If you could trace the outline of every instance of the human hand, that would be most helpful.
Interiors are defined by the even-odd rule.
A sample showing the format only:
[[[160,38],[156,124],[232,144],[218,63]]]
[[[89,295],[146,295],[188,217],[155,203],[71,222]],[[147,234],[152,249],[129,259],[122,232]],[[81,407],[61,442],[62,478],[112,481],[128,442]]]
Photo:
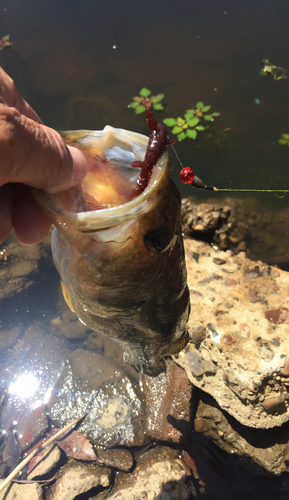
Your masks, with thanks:
[[[77,149],[66,145],[60,135],[54,130],[42,124],[41,120],[16,89],[13,81],[0,66],[0,243],[6,238],[13,226],[17,238],[22,242],[27,244],[39,242],[48,234],[51,224],[30,193],[29,187],[39,188],[50,193],[60,192],[80,183],[87,173],[87,163],[82,153]]]

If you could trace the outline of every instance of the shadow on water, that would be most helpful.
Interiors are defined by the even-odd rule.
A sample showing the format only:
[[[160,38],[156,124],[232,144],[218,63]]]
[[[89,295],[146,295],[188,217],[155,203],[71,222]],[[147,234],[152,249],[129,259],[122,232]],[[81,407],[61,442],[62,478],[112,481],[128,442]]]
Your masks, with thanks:
[[[140,3],[131,0],[103,2],[54,1],[12,0],[0,4],[0,37],[9,33],[14,46],[0,50],[0,63],[15,81],[17,87],[47,125],[57,129],[100,129],[107,124],[147,134],[144,115],[137,116],[127,106],[143,85],[155,94],[165,92],[165,110],[157,113],[158,119],[180,116],[200,100],[221,114],[203,135],[199,134],[195,141],[187,140],[176,145],[177,152],[185,166],[190,166],[207,184],[225,187],[284,189],[289,187],[288,172],[289,149],[278,144],[281,134],[289,131],[288,119],[289,109],[289,79],[278,81],[259,75],[262,59],[267,58],[275,64],[289,68],[287,55],[289,10],[287,1],[258,0],[253,3],[206,0],[199,2],[154,1],[150,0]],[[2,298],[0,304],[0,333],[18,327],[24,332],[33,323],[52,331],[51,320],[56,320],[53,341],[59,338],[57,319],[66,309],[60,296],[58,276],[47,253],[38,259],[37,270],[28,275],[32,285],[20,284],[18,292]],[[286,218],[289,205],[289,194],[281,199],[269,194],[255,195],[252,228],[259,226],[248,242],[248,249],[254,259],[270,255],[270,261],[289,271],[287,251]],[[198,201],[207,201],[207,196],[179,183],[178,174],[181,167],[171,151],[172,176],[183,196],[193,195]],[[86,333],[76,331],[74,339],[62,339],[58,347],[69,354],[77,343],[82,347],[88,343]],[[245,498],[273,499],[272,490],[266,491],[267,479],[257,478],[255,490]],[[259,224],[263,213],[279,218],[278,224]],[[21,348],[21,335],[16,332],[14,342],[7,349]],[[42,346],[52,345],[43,331],[38,339]],[[262,431],[258,430],[247,440],[262,439]],[[37,339],[37,329],[27,333],[27,339]],[[226,197],[217,192],[214,198],[219,201]],[[249,198],[239,194],[234,199],[245,200]],[[244,498],[243,493],[235,493],[235,499]],[[282,498],[279,490],[273,498]],[[0,278],[5,268],[0,267]],[[287,498],[285,485],[283,499]],[[103,346],[97,345],[100,353]]]

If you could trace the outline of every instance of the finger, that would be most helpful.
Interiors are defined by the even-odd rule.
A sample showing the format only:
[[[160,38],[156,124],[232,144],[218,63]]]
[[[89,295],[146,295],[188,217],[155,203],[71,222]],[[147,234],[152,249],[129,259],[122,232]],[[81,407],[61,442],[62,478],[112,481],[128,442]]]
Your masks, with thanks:
[[[56,131],[34,121],[20,114],[16,109],[0,104],[0,186],[9,182],[18,182],[50,192],[59,192],[80,183],[87,171],[87,163],[82,153],[74,148],[68,148],[61,137]]]
[[[25,115],[30,118],[39,123],[42,123],[41,120],[31,107],[29,105],[22,97],[19,93],[14,84],[14,82],[0,66],[0,94],[2,98],[8,106],[16,108],[20,113]]]
[[[13,195],[11,185],[7,185],[0,188],[0,244],[6,239],[10,232],[12,227],[13,213]]]
[[[16,236],[20,242],[27,244],[37,243],[43,240],[47,235],[51,227],[51,223],[49,220],[32,197],[28,189],[24,189],[21,193],[17,195],[14,206],[12,223],[14,230]]]

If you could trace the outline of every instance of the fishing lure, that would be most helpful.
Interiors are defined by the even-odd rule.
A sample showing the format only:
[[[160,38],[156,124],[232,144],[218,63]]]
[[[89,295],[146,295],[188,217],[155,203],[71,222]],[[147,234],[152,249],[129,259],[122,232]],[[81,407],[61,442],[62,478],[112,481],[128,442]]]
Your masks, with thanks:
[[[219,188],[210,186],[206,186],[194,173],[190,167],[183,167],[180,172],[179,175],[181,182],[191,185],[193,187],[206,190],[212,190],[216,192],[218,191],[236,192],[260,192],[275,193],[277,197],[281,198],[285,196],[289,189],[280,190],[276,189],[254,189],[248,188],[250,189],[244,188]],[[176,155],[178,159],[178,155]]]

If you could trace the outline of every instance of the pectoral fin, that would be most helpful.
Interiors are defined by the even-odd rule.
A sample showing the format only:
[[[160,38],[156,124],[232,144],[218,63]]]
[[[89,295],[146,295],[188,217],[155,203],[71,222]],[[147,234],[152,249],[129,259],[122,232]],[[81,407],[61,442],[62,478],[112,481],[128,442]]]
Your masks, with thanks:
[[[69,293],[66,288],[62,281],[61,280],[61,285],[63,296],[68,306],[71,310],[73,312],[75,312],[73,307],[72,304],[71,299]]]

